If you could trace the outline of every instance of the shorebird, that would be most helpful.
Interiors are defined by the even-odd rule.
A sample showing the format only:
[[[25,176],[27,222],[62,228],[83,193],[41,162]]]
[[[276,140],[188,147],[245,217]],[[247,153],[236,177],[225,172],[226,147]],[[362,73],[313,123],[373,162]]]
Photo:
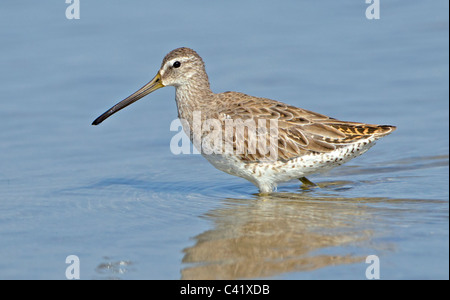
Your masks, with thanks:
[[[152,92],[166,86],[175,86],[176,98],[179,119],[185,120],[183,129],[205,158],[218,169],[227,173],[247,179],[258,187],[261,194],[273,192],[277,188],[277,184],[299,178],[303,184],[313,184],[305,176],[338,166],[367,151],[380,138],[393,132],[397,127],[389,125],[377,125],[355,122],[341,121],[328,116],[292,106],[281,102],[265,98],[256,97],[237,92],[212,93],[203,60],[193,49],[183,47],[173,50],[164,57],[160,68],[155,77],[136,92],[112,107],[96,119],[91,125],[97,125],[113,114]],[[195,132],[199,129],[194,126],[196,115],[200,117],[202,122],[209,120],[216,120],[216,125],[227,131],[227,124],[241,120],[246,124],[270,121],[275,124],[274,128],[265,129],[261,126],[248,126],[242,130],[234,126],[230,134],[212,134],[213,128],[203,129],[196,140]],[[211,135],[220,140],[219,146],[211,142]],[[257,142],[265,147],[254,147],[256,138],[263,138]],[[223,150],[228,146],[230,151],[210,151],[213,149]]]

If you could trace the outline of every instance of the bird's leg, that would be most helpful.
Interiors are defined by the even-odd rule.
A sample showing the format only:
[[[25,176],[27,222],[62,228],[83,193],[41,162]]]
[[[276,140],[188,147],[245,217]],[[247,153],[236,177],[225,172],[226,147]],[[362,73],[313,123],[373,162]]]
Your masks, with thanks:
[[[316,184],[312,182],[308,179],[306,177],[302,177],[298,179],[302,182],[303,185],[313,187],[317,187],[317,184]]]

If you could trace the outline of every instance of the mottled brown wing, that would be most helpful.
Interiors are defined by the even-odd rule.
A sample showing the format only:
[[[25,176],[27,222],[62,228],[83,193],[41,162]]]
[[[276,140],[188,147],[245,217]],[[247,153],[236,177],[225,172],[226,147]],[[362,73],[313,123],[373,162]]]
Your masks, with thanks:
[[[235,92],[226,92],[221,95],[223,105],[215,117],[223,120],[227,119],[238,120],[251,120],[255,123],[258,146],[252,148],[255,138],[253,133],[246,128],[240,135],[233,131],[233,150],[243,150],[241,142],[245,145],[243,153],[238,153],[243,161],[255,162],[266,161],[271,153],[277,152],[277,159],[284,161],[310,153],[324,153],[332,151],[339,147],[371,137],[381,137],[395,130],[395,126],[385,125],[375,125],[353,122],[340,121],[324,115],[285,104],[271,99],[259,98]],[[277,130],[276,140],[269,135],[271,129],[269,120],[277,120]],[[260,121],[266,129],[256,126]]]

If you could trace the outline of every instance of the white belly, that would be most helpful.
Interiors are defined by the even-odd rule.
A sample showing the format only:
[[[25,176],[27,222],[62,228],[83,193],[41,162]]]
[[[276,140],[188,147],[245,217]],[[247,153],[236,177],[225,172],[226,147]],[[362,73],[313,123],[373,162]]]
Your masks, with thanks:
[[[218,169],[229,174],[245,178],[260,188],[261,192],[270,192],[275,189],[278,183],[300,178],[307,175],[320,172],[325,171],[340,165],[362,154],[375,144],[372,139],[368,139],[355,144],[340,148],[328,153],[314,154],[306,155],[285,161],[263,162],[248,162],[240,160],[237,156],[214,154],[209,155],[203,154],[204,157],[214,166]]]

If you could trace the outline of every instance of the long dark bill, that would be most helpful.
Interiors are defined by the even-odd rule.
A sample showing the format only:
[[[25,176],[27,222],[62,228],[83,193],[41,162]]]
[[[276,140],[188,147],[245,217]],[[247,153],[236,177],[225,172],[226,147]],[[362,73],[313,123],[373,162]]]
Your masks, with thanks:
[[[156,76],[152,80],[137,91],[125,99],[115,105],[108,110],[93,121],[92,125],[98,125],[106,119],[115,113],[126,107],[152,92],[164,86],[161,82],[161,77],[159,71]]]

